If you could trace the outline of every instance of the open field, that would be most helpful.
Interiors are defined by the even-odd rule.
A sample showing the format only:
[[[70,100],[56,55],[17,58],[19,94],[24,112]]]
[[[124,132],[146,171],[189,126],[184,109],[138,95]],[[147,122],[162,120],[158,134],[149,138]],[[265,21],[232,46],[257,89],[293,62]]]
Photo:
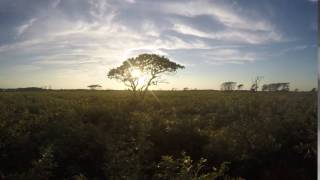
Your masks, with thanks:
[[[207,91],[160,91],[149,94],[144,102],[131,99],[127,91],[45,91],[41,92],[0,92],[0,179],[127,179],[196,179],[202,174],[208,174],[219,176],[241,177],[247,179],[316,179],[317,100],[315,92],[260,92],[256,93],[235,91],[231,92]],[[197,169],[195,164],[202,158],[208,159],[198,173],[194,173]],[[211,169],[214,165],[218,170],[221,164],[228,166],[220,168],[221,173]]]

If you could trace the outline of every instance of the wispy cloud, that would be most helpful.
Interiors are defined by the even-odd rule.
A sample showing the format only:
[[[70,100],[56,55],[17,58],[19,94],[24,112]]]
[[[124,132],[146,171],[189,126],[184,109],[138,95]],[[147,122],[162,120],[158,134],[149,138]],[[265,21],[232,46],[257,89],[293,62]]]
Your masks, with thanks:
[[[255,53],[249,52],[243,52],[239,50],[235,49],[217,49],[219,50],[215,50],[205,53],[204,54],[205,58],[209,60],[206,61],[211,64],[218,64],[231,63],[242,64],[246,62],[250,62],[254,61],[257,58]]]
[[[203,38],[207,38],[231,43],[234,42],[242,43],[257,44],[264,44],[270,42],[279,42],[283,41],[283,39],[281,35],[274,32],[273,31],[269,32],[251,32],[240,30],[228,30],[217,32],[204,32],[193,28],[186,25],[178,24],[176,24],[173,29],[174,30],[180,33],[199,37]]]
[[[180,2],[178,1],[136,2],[131,0],[126,3],[122,3],[117,1],[99,1],[93,0],[80,2],[77,6],[84,6],[77,9],[69,9],[69,11],[59,8],[66,6],[65,1],[56,0],[52,5],[52,9],[43,14],[29,20],[17,28],[17,36],[20,36],[32,27],[32,29],[22,40],[10,45],[0,47],[0,52],[13,50],[22,53],[27,49],[29,51],[34,51],[34,58],[39,59],[35,56],[48,56],[59,57],[59,59],[52,59],[48,58],[43,62],[49,65],[49,61],[57,63],[62,63],[62,61],[73,62],[64,56],[59,56],[67,53],[80,54],[93,57],[98,56],[110,62],[119,61],[138,52],[153,52],[171,55],[164,50],[195,49],[211,49],[216,46],[205,39],[213,40],[222,44],[228,45],[239,44],[263,44],[283,41],[285,39],[270,22],[262,18],[254,19],[241,14],[231,7],[206,0]],[[208,16],[213,20],[219,22],[224,28],[220,30],[208,31],[201,30],[201,26],[192,23],[196,22],[193,18],[203,15]],[[234,54],[240,50],[234,50],[232,51],[218,52],[219,57],[214,58],[222,63],[224,59],[229,62],[231,54],[239,55],[238,59],[254,61],[254,56]],[[176,15],[189,19],[188,22],[178,21]],[[89,12],[72,12],[76,10],[79,11],[86,8]],[[152,10],[145,10],[143,15],[140,10],[148,7]],[[73,56],[75,63],[78,57]]]
[[[298,46],[288,47],[290,48],[286,48],[282,51],[285,53],[295,51],[299,51],[307,49],[309,46],[307,45],[296,45]]]
[[[22,35],[25,31],[29,29],[37,19],[38,18],[33,18],[31,19],[24,24],[18,27],[17,28],[17,36],[18,36]]]
[[[61,72],[71,68],[66,74],[77,73],[81,71],[85,74],[90,74],[90,70],[94,70],[102,75],[104,71],[129,57],[145,52],[166,55],[180,63],[195,66],[199,64],[203,66],[232,63],[237,64],[251,63],[265,56],[268,52],[261,53],[265,47],[276,44],[286,44],[290,38],[277,24],[268,17],[258,11],[253,11],[243,6],[222,1],[199,0],[195,1],[187,0],[179,1],[163,0],[159,1],[133,0],[120,1],[116,0],[89,0],[67,1],[55,0],[49,2],[43,1],[44,4],[33,2],[32,7],[34,11],[22,12],[24,18],[20,18],[7,36],[1,36],[7,38],[3,44],[0,37],[0,63],[10,66],[27,65],[16,69],[40,68],[54,70]],[[13,15],[19,14],[27,4],[16,4]],[[291,48],[287,47],[286,52],[303,50],[304,46]],[[16,64],[10,62],[14,60]]]
[[[52,2],[52,7],[55,8],[60,4],[61,0],[56,0]]]
[[[191,1],[183,3],[177,2],[164,3],[162,6],[163,9],[169,13],[182,15],[190,17],[202,15],[210,15],[214,19],[219,21],[226,26],[232,28],[260,31],[269,31],[273,29],[272,25],[267,21],[263,19],[259,19],[259,21],[254,20],[244,16],[239,13],[236,13],[235,10],[229,7],[220,5],[221,4],[211,2],[206,0],[201,0],[197,1]]]

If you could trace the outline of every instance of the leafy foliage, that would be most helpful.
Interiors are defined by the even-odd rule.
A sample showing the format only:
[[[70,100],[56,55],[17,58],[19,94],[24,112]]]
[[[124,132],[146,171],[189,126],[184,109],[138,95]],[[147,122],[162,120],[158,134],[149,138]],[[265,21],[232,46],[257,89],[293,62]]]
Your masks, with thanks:
[[[44,91],[42,92],[0,92],[0,179],[167,179],[171,176],[182,179],[196,179],[202,177],[214,177],[218,179],[230,177],[241,177],[247,179],[315,179],[317,172],[317,140],[317,101],[315,92],[262,92],[252,93],[244,91],[238,91],[231,93],[212,91],[169,91],[153,92],[157,99],[151,95],[147,95],[142,103],[132,100],[130,94],[125,91]],[[215,170],[211,167],[220,167]]]
[[[231,91],[235,89],[237,83],[235,82],[225,82],[221,84],[221,90],[227,91]]]
[[[190,156],[187,156],[185,152],[182,152],[182,157],[177,159],[173,159],[172,156],[162,156],[162,160],[157,165],[157,172],[155,175],[155,179],[160,179],[164,180],[166,179],[171,180],[169,179],[180,180],[214,180],[218,178],[219,177],[223,177],[226,171],[228,171],[228,162],[224,162],[219,169],[213,167],[211,171],[206,173],[201,173],[205,167],[205,162],[206,164],[207,159],[202,158],[196,163],[194,163]]]
[[[98,84],[94,84],[96,85],[89,85],[88,88],[90,88],[91,90],[95,90],[101,88],[102,88],[102,86]]]
[[[264,84],[262,87],[262,91],[289,91],[289,87],[290,83],[272,83],[270,84]]]
[[[130,88],[134,93],[139,92],[143,97],[150,86],[155,85],[164,81],[161,79],[161,75],[165,73],[175,73],[178,69],[182,69],[185,67],[172,61],[171,62],[168,58],[154,54],[142,54],[137,57],[128,59],[122,63],[122,65],[109,71],[108,76],[111,79],[115,79],[119,80],[124,83],[124,85]]]

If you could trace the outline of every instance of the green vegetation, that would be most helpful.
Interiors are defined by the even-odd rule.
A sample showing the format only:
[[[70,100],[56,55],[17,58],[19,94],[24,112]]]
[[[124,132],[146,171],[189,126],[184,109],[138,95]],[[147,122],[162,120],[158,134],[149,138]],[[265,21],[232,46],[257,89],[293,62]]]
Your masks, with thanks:
[[[108,72],[108,78],[118,80],[124,84],[128,89],[132,91],[134,96],[139,96],[140,99],[144,99],[144,97],[150,87],[158,84],[166,82],[162,77],[165,74],[169,74],[176,73],[178,69],[182,69],[186,67],[171,61],[166,57],[155,54],[141,54],[136,57],[128,59],[122,63],[122,65],[116,68],[112,69]]]
[[[130,98],[129,92],[125,91],[44,91],[40,92],[0,92],[0,179],[174,179],[178,180],[193,179],[254,179],[316,179],[316,167],[317,101],[315,92],[262,92],[252,93],[244,91],[223,92],[215,91],[164,91],[152,92],[146,96],[144,102],[139,102]]]

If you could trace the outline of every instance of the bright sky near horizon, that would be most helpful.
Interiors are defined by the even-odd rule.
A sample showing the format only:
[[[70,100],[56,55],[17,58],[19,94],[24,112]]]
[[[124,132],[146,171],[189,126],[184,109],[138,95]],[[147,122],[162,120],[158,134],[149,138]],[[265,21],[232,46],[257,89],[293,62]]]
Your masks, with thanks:
[[[173,76],[166,77],[169,83],[160,85],[155,89],[167,89],[176,88],[181,89],[185,87],[203,89],[219,89],[221,83],[225,81],[233,81],[243,84],[245,89],[249,89],[252,79],[256,76],[264,76],[262,83],[281,82],[291,82],[291,89],[309,90],[317,86],[317,0],[176,0],[0,0],[0,88],[8,88],[38,86],[51,86],[56,89],[85,88],[91,84],[100,84],[105,89],[124,89],[121,83],[107,78],[108,69],[118,66],[127,58],[143,53],[155,53],[167,56],[170,59],[186,66],[185,70],[180,70]]]

